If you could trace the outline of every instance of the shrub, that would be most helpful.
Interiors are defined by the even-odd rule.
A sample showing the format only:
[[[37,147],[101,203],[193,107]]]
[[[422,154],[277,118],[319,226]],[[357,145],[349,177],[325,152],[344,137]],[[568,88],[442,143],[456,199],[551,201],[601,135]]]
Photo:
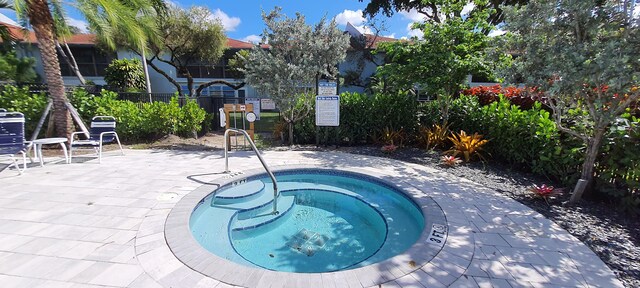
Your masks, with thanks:
[[[449,131],[449,124],[444,125],[434,124],[431,128],[420,127],[419,137],[418,141],[420,144],[428,149],[437,147],[444,148],[448,141]]]
[[[454,158],[460,154],[464,156],[465,161],[470,161],[472,157],[476,156],[481,159],[485,160],[484,156],[479,152],[485,144],[490,141],[481,138],[484,137],[476,132],[472,135],[467,135],[465,131],[461,131],[457,134],[452,132],[452,136],[448,139],[453,143],[453,147],[444,153],[451,154]]]
[[[70,103],[74,106],[80,116],[85,123],[89,123],[91,121],[92,117],[97,116],[97,111],[99,107],[99,103],[94,99],[94,95],[89,93],[83,88],[78,87],[73,90],[69,95],[69,99]],[[118,97],[114,94],[113,101]],[[105,89],[102,93],[107,93]]]
[[[371,143],[377,141],[387,128],[391,131],[403,131],[405,135],[415,135],[418,126],[417,109],[415,98],[404,93],[386,95],[381,93],[372,96],[356,93],[341,93],[340,120],[337,135],[337,140],[333,129],[320,129],[320,139],[333,139],[333,144],[346,144],[350,145]],[[315,143],[316,131],[314,108],[311,113],[304,119],[294,125],[294,141],[299,144],[310,143]]]
[[[418,111],[415,97],[402,92],[398,92],[395,94],[388,94],[378,93],[371,99],[370,108],[362,119],[368,118],[369,125],[373,131],[378,133],[382,131],[386,128],[396,131],[402,130],[407,135],[416,135],[418,126],[417,113]]]
[[[181,107],[180,116],[178,123],[178,126],[175,132],[178,135],[186,137],[197,136],[197,132],[201,131],[203,127],[202,123],[207,117],[206,111],[200,108],[196,100],[187,99],[185,104]]]
[[[493,86],[477,86],[462,91],[461,94],[468,96],[472,96],[477,97],[481,105],[487,105],[499,101],[501,95],[505,97],[514,105],[516,105],[523,109],[527,110],[532,108],[536,102],[539,102],[543,100],[542,96],[533,88],[520,88],[511,86],[507,87],[503,87],[500,85],[495,85]],[[549,110],[545,105],[545,109]]]
[[[84,121],[89,123],[92,117],[99,115],[107,115],[115,117],[118,123],[116,128],[119,136],[127,141],[152,140],[170,134],[190,137],[203,128],[202,123],[207,117],[207,113],[199,107],[195,100],[189,100],[180,108],[177,97],[173,97],[170,102],[136,103],[125,100],[117,100],[118,93],[106,90],[102,90],[99,96],[95,96],[82,89],[75,89],[71,97],[72,104],[76,107]]]
[[[341,113],[340,118],[339,135],[341,142],[351,145],[358,144],[363,144],[370,141],[371,131],[371,123],[372,121],[370,113],[372,106],[372,98],[365,94],[353,93],[341,93],[340,105]]]
[[[119,90],[119,91],[132,92],[140,91],[146,88],[146,83],[143,68],[139,59],[114,59],[105,70],[105,74],[104,79],[109,86]]]
[[[618,123],[612,127],[606,136],[597,162],[595,182],[595,186],[597,190],[603,192],[603,196],[612,198],[616,203],[617,201],[621,210],[634,214],[640,213],[640,153],[640,119],[630,114],[631,110],[624,114]]]
[[[484,148],[495,158],[521,168],[531,169],[538,165],[542,167],[547,165],[546,161],[555,161],[551,159],[540,159],[541,155],[545,155],[550,158],[556,153],[555,149],[561,136],[548,112],[541,109],[541,103],[535,103],[531,110],[522,110],[517,106],[511,104],[506,98],[502,97],[497,101],[482,107],[476,97],[462,96],[453,101],[450,113],[451,129],[477,132],[492,140]]]
[[[30,93],[28,87],[18,87],[11,85],[3,85],[0,90],[0,108],[4,108],[9,111],[20,112],[24,114],[25,118],[25,134],[26,138],[30,138],[34,131],[41,116],[48,103],[47,97],[44,92],[40,93]],[[42,132],[46,131],[46,127],[43,127]]]

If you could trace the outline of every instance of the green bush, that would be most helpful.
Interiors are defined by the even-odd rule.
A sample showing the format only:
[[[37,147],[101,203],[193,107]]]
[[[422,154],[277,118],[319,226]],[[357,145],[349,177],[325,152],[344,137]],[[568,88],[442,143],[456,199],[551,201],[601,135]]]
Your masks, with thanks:
[[[388,95],[380,93],[373,96],[356,93],[342,93],[340,102],[340,124],[336,135],[335,128],[321,128],[319,135],[322,143],[331,144],[345,144],[349,145],[373,143],[385,128],[396,131],[402,130],[404,134],[411,135],[417,131],[418,124],[417,113],[417,105],[415,98],[403,93]],[[315,114],[313,110],[307,117],[294,125],[294,139],[297,144],[315,143],[316,135]]]
[[[372,131],[372,135],[380,135],[385,128],[394,131],[402,131],[404,135],[417,135],[418,127],[418,104],[415,97],[402,92],[394,94],[387,94],[379,93],[374,96],[371,101],[371,107],[367,116],[371,120],[370,124]]]
[[[69,95],[69,101],[75,108],[85,124],[89,124],[92,118],[97,115],[97,111],[99,107],[99,103],[94,99],[94,95],[89,93],[83,88],[75,88]],[[114,93],[114,95],[108,95],[113,96],[113,100],[117,99],[117,94]],[[102,93],[107,93],[105,89]],[[102,97],[108,97],[103,95]]]
[[[0,108],[4,108],[9,111],[20,112],[25,115],[25,138],[29,139],[33,133],[41,116],[48,103],[45,93],[30,93],[28,87],[18,87],[11,85],[5,85],[0,88]],[[47,127],[42,127],[41,133],[45,132]]]
[[[619,205],[620,209],[633,214],[640,212],[640,153],[640,118],[635,117],[627,112],[618,123],[611,128],[605,139],[597,162],[595,182],[596,188],[607,196],[619,200]]]
[[[108,85],[121,91],[132,92],[143,91],[146,87],[146,83],[143,68],[139,59],[114,59],[105,70],[105,74],[104,79]]]
[[[72,104],[76,107],[85,122],[89,123],[92,117],[99,115],[106,115],[115,117],[117,121],[117,131],[120,137],[128,141],[153,140],[171,134],[190,137],[202,129],[202,124],[207,116],[206,112],[200,108],[195,100],[188,100],[181,108],[177,97],[173,97],[170,102],[136,103],[125,100],[117,100],[118,93],[106,90],[102,90],[99,96],[94,96],[81,89],[76,89],[71,97]]]
[[[451,103],[449,123],[451,131],[458,131],[463,130],[469,133],[478,133],[484,135],[484,138],[490,140],[484,148],[490,154],[491,158],[508,163],[517,168],[531,171],[561,181],[566,184],[575,183],[582,160],[582,143],[570,137],[566,137],[559,132],[549,113],[543,109],[540,103],[536,103],[528,110],[522,110],[502,96],[496,101],[484,106],[481,105],[476,97],[462,95]],[[437,103],[426,103],[421,106],[421,125],[429,126],[439,122]]]
[[[372,116],[371,118],[370,112],[372,104],[372,100],[368,95],[356,93],[341,93],[340,105],[341,113],[340,117],[339,134],[340,140],[349,145],[360,144],[364,144],[370,142]]]
[[[185,104],[181,108],[181,114],[178,122],[178,126],[175,132],[176,134],[187,137],[194,136],[198,132],[202,130],[204,121],[211,118],[207,115],[206,111],[200,108],[196,100],[187,99]],[[209,120],[206,125],[207,125],[213,121]]]

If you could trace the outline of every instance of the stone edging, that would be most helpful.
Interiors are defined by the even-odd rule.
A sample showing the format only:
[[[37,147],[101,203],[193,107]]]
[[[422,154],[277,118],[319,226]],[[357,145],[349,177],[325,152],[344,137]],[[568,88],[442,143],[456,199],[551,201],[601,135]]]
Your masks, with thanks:
[[[212,185],[203,185],[182,198],[169,213],[164,226],[164,234],[169,250],[186,266],[206,276],[229,285],[254,287],[261,286],[271,280],[286,278],[289,283],[300,283],[305,278],[315,278],[316,283],[357,281],[360,286],[366,287],[381,284],[401,278],[411,274],[428,274],[447,273],[446,281],[438,279],[441,284],[449,285],[459,278],[469,265],[473,256],[474,250],[473,240],[465,223],[447,222],[447,207],[441,207],[429,196],[429,191],[424,191],[397,177],[387,175],[381,172],[349,167],[337,169],[377,177],[392,186],[398,188],[417,203],[425,217],[425,228],[417,242],[405,252],[378,263],[350,270],[322,273],[301,273],[281,272],[244,266],[221,258],[204,249],[192,236],[188,225],[191,213],[198,202],[218,188]],[[442,246],[428,241],[433,224],[445,224],[448,232],[446,239]],[[221,187],[240,179],[264,173],[264,169],[250,169],[246,173],[230,177],[222,177],[215,180],[217,187]],[[274,171],[302,169],[323,169],[322,167],[310,165],[284,165],[272,167]],[[412,278],[423,279],[431,276],[417,275]],[[461,240],[467,245],[459,245]]]

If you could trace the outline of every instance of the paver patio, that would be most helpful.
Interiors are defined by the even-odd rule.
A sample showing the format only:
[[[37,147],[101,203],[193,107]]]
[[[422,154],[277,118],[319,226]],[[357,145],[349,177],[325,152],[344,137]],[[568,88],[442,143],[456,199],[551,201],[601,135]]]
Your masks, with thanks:
[[[229,287],[229,285],[195,271],[176,258],[165,241],[165,222],[172,208],[186,195],[205,184],[213,189],[225,177],[222,151],[211,152],[129,150],[124,158],[108,152],[101,165],[95,160],[74,164],[48,163],[43,167],[30,167],[22,177],[14,170],[0,172],[0,287]],[[428,194],[442,209],[446,217],[449,231],[444,248],[426,265],[409,269],[404,264],[378,271],[371,269],[362,273],[375,273],[381,277],[376,281],[365,281],[360,272],[310,274],[288,273],[265,273],[255,268],[249,275],[235,275],[233,271],[225,271],[240,283],[258,287],[364,287],[381,284],[387,287],[623,287],[611,271],[598,257],[576,238],[528,207],[471,182],[449,175],[445,172],[389,159],[341,153],[311,152],[269,152],[263,154],[270,166],[295,165],[309,165],[366,171],[399,179]],[[262,167],[251,152],[231,152],[231,171],[244,171]]]

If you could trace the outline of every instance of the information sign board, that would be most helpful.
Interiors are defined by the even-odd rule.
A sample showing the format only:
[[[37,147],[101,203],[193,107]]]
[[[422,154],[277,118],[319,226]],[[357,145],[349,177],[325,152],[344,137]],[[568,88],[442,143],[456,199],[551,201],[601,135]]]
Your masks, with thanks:
[[[328,96],[322,96],[318,95],[316,98],[316,126],[339,126],[340,116],[340,96],[336,95]]]
[[[318,95],[322,96],[327,95],[336,95],[338,94],[337,87],[337,82],[322,80],[321,79],[318,83]]]
[[[271,99],[267,98],[264,98],[260,99],[261,104],[260,108],[264,110],[275,110],[276,108],[275,102]]]
[[[259,98],[246,98],[245,101],[246,104],[253,104],[253,111],[256,117],[256,120],[260,120],[261,101]]]

